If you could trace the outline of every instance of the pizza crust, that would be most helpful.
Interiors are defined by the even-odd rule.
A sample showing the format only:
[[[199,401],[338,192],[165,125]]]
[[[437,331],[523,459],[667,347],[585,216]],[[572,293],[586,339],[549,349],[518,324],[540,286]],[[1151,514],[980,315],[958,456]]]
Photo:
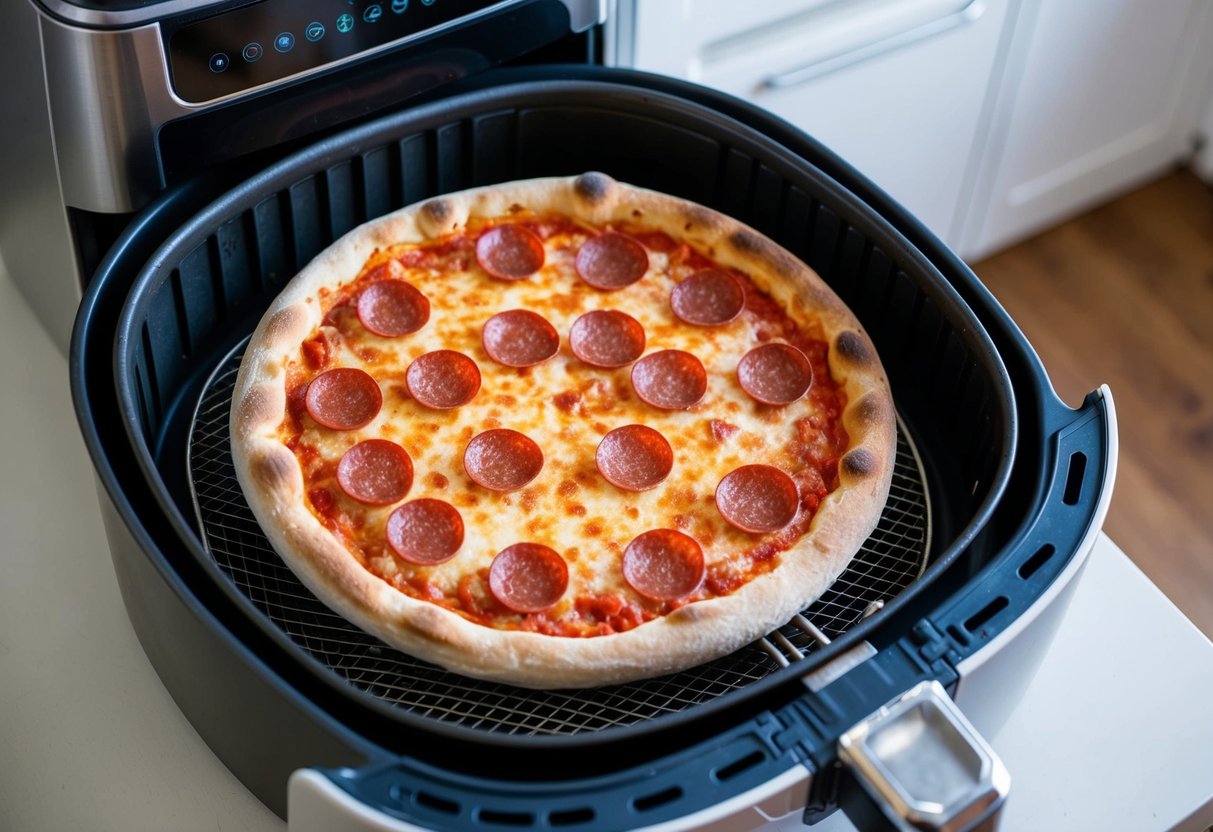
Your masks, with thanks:
[[[732,652],[784,623],[819,597],[838,577],[875,526],[888,496],[896,442],[895,414],[887,381],[874,346],[850,311],[811,269],[754,230],[717,212],[680,199],[618,183],[604,174],[588,173],[578,177],[530,180],[455,193],[406,208],[350,231],[312,261],[273,302],[253,334],[236,382],[231,418],[232,454],[240,486],[271,544],[300,580],[334,611],[395,647],[461,674],[535,688],[575,688],[615,683],[677,671]],[[692,244],[723,265],[744,271],[798,320],[819,320],[830,343],[829,370],[845,391],[848,403],[842,416],[851,444],[839,464],[839,487],[822,502],[807,533],[782,555],[779,566],[724,596],[694,602],[626,632],[584,638],[568,638],[481,626],[443,608],[407,596],[365,569],[317,520],[305,504],[303,475],[295,456],[275,437],[286,408],[286,368],[304,338],[321,323],[320,288],[335,289],[355,279],[373,251],[398,243],[419,243],[459,230],[470,218],[507,216],[519,206],[538,213],[556,211],[590,223],[635,222]]]

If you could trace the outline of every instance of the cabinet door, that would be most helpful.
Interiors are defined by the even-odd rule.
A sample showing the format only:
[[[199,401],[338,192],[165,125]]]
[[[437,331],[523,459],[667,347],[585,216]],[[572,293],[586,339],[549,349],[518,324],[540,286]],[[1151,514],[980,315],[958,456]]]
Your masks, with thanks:
[[[618,20],[622,32],[617,53],[622,64],[690,79],[742,97],[792,122],[825,143],[895,197],[946,240],[952,240],[968,164],[979,137],[983,106],[1000,49],[1004,21],[1015,0],[752,0],[744,5],[727,0],[635,0],[631,4],[620,1]]]
[[[978,257],[1051,225],[1123,189],[1154,176],[1191,153],[1213,57],[1213,5],[1206,0],[1030,0],[1025,5],[1025,22],[1011,55],[991,133],[990,147],[975,189],[969,228],[963,234],[961,252]]]
[[[1207,98],[1198,130],[1201,146],[1195,161],[1195,171],[1207,182],[1213,186],[1213,88]]]

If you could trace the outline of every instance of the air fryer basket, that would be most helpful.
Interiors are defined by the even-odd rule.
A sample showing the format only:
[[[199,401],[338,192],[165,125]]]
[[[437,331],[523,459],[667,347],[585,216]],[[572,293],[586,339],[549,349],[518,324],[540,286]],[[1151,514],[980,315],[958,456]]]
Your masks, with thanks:
[[[1020,413],[1002,357],[953,280],[991,321],[1034,400],[1048,398],[1047,382],[1022,338],[961,266],[950,264],[949,279],[901,231],[923,232],[878,193],[855,196],[860,179],[842,167],[827,174],[806,159],[837,167],[838,161],[784,124],[752,114],[738,101],[637,73],[580,69],[563,81],[537,70],[500,74],[454,96],[339,134],[257,173],[213,200],[215,182],[195,182],[151,207],[115,246],[83,305],[73,343],[73,385],[83,430],[107,492],[102,505],[118,577],[136,630],[171,692],[225,762],[271,806],[281,812],[285,775],[299,766],[376,764],[364,785],[399,803],[404,792],[381,774],[388,771],[450,782],[407,793],[411,813],[440,825],[472,824],[462,807],[469,777],[571,780],[599,774],[593,788],[633,781],[657,788],[654,773],[614,775],[633,763],[665,756],[704,771],[719,798],[768,779],[791,759],[805,761],[811,731],[788,741],[788,721],[803,722],[801,677],[866,640],[883,650],[909,633],[929,653],[938,634],[916,623],[1006,553],[1005,542],[1031,526],[1020,511],[1050,494],[1048,461],[1037,446],[1059,417],[1037,400],[1030,457],[1015,464]],[[247,581],[216,559],[213,533],[200,533],[195,503],[199,444],[223,445],[199,429],[208,408],[223,410],[223,376],[269,301],[310,258],[357,223],[426,197],[480,184],[600,169],[624,181],[677,194],[729,213],[757,228],[809,263],[854,310],[876,343],[893,386],[909,460],[930,510],[931,536],[925,573],[867,619],[853,614],[822,638],[783,634],[810,655],[787,666],[760,650],[739,659],[754,670],[743,684],[714,685],[702,672],[674,683],[693,692],[693,707],[643,709],[670,679],[604,692],[561,692],[576,707],[618,695],[643,717],[548,733],[545,721],[502,718],[505,713],[555,714],[563,707],[548,695],[462,679],[433,668],[410,667],[379,687],[430,686],[417,697],[384,696],[371,679],[342,675],[323,655],[342,651],[345,633],[317,649],[315,630],[294,630],[272,615],[272,595],[294,592],[289,576],[266,571]],[[570,794],[544,798],[586,828],[612,825],[607,808],[577,809],[590,784],[581,781]],[[652,823],[686,810],[684,789],[671,786],[660,800],[627,802]],[[937,675],[944,651],[867,664]],[[1058,558],[986,616],[980,624],[1028,599],[1054,571]],[[479,702],[471,720],[443,716],[456,700]],[[113,337],[113,383],[104,376],[109,327]],[[494,792],[500,805],[528,798],[506,787]],[[992,627],[972,636],[960,627],[955,634],[975,649]],[[187,647],[206,658],[205,671],[179,655]],[[864,694],[838,708],[870,708]],[[827,745],[838,726],[814,728]],[[153,252],[146,241],[155,234],[165,241]],[[695,750],[712,736],[712,754]],[[503,815],[499,827],[519,825]]]
[[[230,526],[249,519],[232,510],[204,519],[207,550],[199,553],[190,474],[180,466],[189,451],[208,459],[225,445],[222,396],[203,407],[205,442],[192,441],[193,405],[214,386],[196,387],[198,368],[216,368],[287,279],[331,241],[364,220],[435,194],[509,179],[601,169],[620,179],[674,193],[723,210],[765,232],[811,263],[860,316],[880,350],[911,434],[926,446],[938,526],[936,556],[952,557],[981,520],[977,508],[992,501],[1012,450],[1010,399],[1000,361],[972,315],[933,268],[827,180],[743,127],[681,101],[599,85],[555,83],[474,95],[469,103],[446,102],[428,117],[414,113],[327,143],[314,152],[295,157],[224,198],[166,244],[147,267],[132,291],[119,329],[115,362],[118,391],[144,471],[193,552],[255,620],[294,651],[341,671],[350,663],[344,652],[367,652],[356,631],[344,632],[328,621],[307,627],[320,612],[306,607],[292,619],[269,620],[267,610],[285,606],[272,597],[307,595],[281,568],[251,576],[250,562],[274,563],[273,553],[251,534],[231,540]],[[357,669],[358,688],[427,718],[537,733],[582,728],[560,694],[546,694],[464,680],[399,655]],[[582,711],[586,725],[612,725],[611,718],[592,718],[610,707],[653,717],[743,686],[720,678],[762,679],[778,666],[772,658],[745,657],[669,681],[664,694],[653,682],[620,687]],[[860,563],[857,569],[918,573],[912,551],[909,564]],[[229,555],[216,570],[216,551]],[[863,608],[844,615],[849,625]],[[418,690],[398,696],[400,685]]]

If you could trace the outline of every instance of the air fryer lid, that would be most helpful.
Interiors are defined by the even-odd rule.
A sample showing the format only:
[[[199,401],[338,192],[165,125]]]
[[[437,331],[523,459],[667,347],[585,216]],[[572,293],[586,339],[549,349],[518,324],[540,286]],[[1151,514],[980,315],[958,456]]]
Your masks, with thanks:
[[[971,543],[998,500],[1014,445],[1012,397],[1001,362],[977,320],[933,267],[880,217],[811,166],[757,132],[700,105],[624,85],[587,82],[546,82],[511,85],[470,93],[384,119],[321,143],[283,161],[219,199],[171,237],[145,267],[124,308],[116,342],[115,373],[120,400],[143,474],[186,550],[244,616],[323,682],[384,717],[447,731],[504,729],[538,742],[561,723],[561,706],[499,686],[477,707],[458,714],[441,698],[473,699],[484,686],[409,665],[388,687],[409,679],[428,688],[406,708],[387,706],[371,685],[347,673],[355,688],[325,668],[334,647],[268,618],[264,592],[284,578],[267,574],[240,588],[198,538],[188,472],[179,467],[207,369],[219,365],[288,278],[332,240],[359,222],[432,195],[509,179],[602,169],[621,180],[687,197],[745,220],[809,262],[856,312],[880,349],[912,442],[921,447],[936,532],[927,576],[897,598],[880,598],[893,610],[921,590]],[[742,685],[700,675],[675,683],[694,694],[676,708],[656,707],[630,730],[648,730],[653,724],[704,715],[717,703],[762,693],[807,669],[778,670],[778,658],[749,658]],[[825,628],[839,641],[822,658],[849,646],[859,637],[842,635],[856,616]],[[626,697],[649,698],[658,682],[638,684]],[[536,715],[517,722],[494,717],[491,713],[517,713],[520,707]],[[573,733],[610,724],[577,725]]]

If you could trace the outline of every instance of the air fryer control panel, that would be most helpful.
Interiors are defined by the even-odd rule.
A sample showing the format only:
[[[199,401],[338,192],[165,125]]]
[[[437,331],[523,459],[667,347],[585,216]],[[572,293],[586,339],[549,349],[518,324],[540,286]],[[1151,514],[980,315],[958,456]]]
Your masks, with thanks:
[[[337,61],[418,34],[502,3],[496,0],[271,0],[264,1],[184,24],[164,33],[171,79],[175,93],[186,102],[198,103],[233,94]]]

